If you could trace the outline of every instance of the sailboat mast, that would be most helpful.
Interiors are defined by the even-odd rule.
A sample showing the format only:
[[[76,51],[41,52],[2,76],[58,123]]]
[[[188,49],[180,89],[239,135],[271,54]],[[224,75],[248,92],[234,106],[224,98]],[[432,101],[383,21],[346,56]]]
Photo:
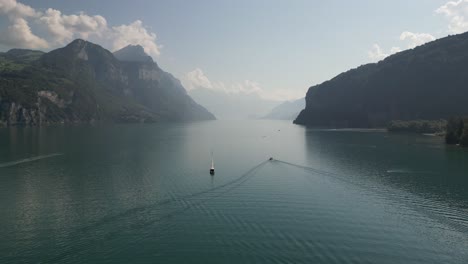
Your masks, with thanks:
[[[211,168],[214,169],[214,165],[213,152],[211,152],[211,162],[212,160],[211,164]]]

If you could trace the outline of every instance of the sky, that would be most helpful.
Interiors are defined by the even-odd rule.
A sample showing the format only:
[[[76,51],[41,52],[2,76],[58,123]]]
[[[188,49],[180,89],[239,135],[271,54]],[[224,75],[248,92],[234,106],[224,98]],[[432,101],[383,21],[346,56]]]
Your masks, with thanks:
[[[310,86],[322,83],[342,72],[366,63],[378,61],[393,53],[420,45],[426,42],[452,34],[468,31],[468,0],[396,0],[388,1],[366,0],[343,1],[333,0],[322,1],[302,0],[170,0],[162,1],[138,0],[126,1],[120,0],[104,1],[88,0],[74,1],[52,0],[0,0],[0,50],[5,51],[11,48],[28,48],[48,51],[65,45],[76,38],[87,39],[113,51],[130,44],[140,44],[162,68],[179,78],[187,89],[205,88],[232,93],[254,93],[267,100],[290,100],[303,97]]]

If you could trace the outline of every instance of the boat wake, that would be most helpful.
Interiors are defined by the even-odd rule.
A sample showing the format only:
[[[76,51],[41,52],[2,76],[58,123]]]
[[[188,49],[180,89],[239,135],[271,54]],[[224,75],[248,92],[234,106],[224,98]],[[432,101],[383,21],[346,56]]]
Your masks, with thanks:
[[[411,174],[434,174],[434,172],[430,171],[418,171],[407,169],[392,169],[385,171],[389,174]]]
[[[41,155],[34,157],[27,158],[10,162],[0,163],[0,168],[2,168],[14,166],[21,164],[35,161],[45,159],[63,155],[63,153],[52,153],[54,154],[45,155]]]
[[[164,205],[170,204],[174,202],[184,202],[184,206],[179,209],[152,219],[146,221],[138,225],[134,224],[133,227],[140,229],[148,229],[153,224],[169,218],[174,217],[202,204],[217,198],[237,188],[254,176],[261,167],[268,163],[268,160],[260,163],[250,169],[235,179],[215,187],[183,196],[179,196],[169,199],[163,200],[157,203],[145,206],[133,208],[119,214],[106,217],[91,225],[79,229],[69,235],[73,237],[87,236],[87,232],[95,232],[95,230],[109,223],[121,220],[122,218],[140,213],[148,212],[148,210],[157,209]],[[71,247],[60,253],[47,261],[47,263],[63,262],[63,259],[74,253],[85,250],[87,245],[81,244],[79,248]],[[151,237],[151,233],[147,231],[147,234],[133,240],[133,244],[137,241],[142,241]],[[119,248],[117,248],[112,251],[118,252]]]
[[[275,159],[275,162],[298,168],[303,169],[317,175],[327,176],[338,180],[358,187],[371,193],[376,193],[379,195],[384,195],[385,199],[390,199],[395,201],[401,206],[403,206],[428,217],[446,226],[463,234],[468,233],[468,211],[458,208],[452,208],[446,204],[435,201],[433,201],[395,189],[391,189],[391,191],[383,191],[382,189],[376,190],[364,184],[352,181],[346,176],[301,165]],[[430,172],[417,172],[406,170],[392,170],[387,173],[432,173]]]

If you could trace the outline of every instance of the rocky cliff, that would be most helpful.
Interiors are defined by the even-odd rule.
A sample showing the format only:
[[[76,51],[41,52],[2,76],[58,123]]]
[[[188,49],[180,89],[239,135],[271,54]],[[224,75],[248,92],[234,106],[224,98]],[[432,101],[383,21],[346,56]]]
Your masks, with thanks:
[[[193,101],[177,79],[165,72],[138,46],[126,47],[115,55],[96,44],[82,40],[76,40],[65,47],[46,53],[27,50],[12,50],[6,53],[0,53],[0,125],[16,125],[20,124],[35,125],[54,123],[110,122],[143,122],[207,120],[216,118],[204,108]]]
[[[468,54],[468,32],[440,39],[415,48],[395,54],[377,63],[364,65],[339,75],[332,79],[321,84],[309,88],[306,98],[306,106],[294,122],[312,126],[335,127],[385,127],[390,120],[412,120],[419,119],[426,120],[445,119],[451,116],[468,115]]]

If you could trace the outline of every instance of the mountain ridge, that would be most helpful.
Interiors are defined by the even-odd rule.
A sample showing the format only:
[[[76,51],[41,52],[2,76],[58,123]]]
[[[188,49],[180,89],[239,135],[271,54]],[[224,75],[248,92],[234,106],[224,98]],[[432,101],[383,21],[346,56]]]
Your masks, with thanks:
[[[171,75],[165,72],[153,61],[134,61],[130,62],[118,60],[113,53],[96,44],[80,39],[76,39],[64,47],[43,54],[28,62],[6,56],[9,52],[0,54],[0,79],[2,83],[0,87],[0,124],[7,125],[35,125],[57,123],[122,122],[190,121],[215,119],[214,116],[188,96],[180,82]],[[18,50],[17,58],[24,53],[32,53],[28,50]]]
[[[300,99],[290,101],[286,101],[280,104],[275,107],[266,115],[261,119],[285,120],[294,120],[305,106],[305,97]]]
[[[465,102],[468,97],[468,90],[465,85],[468,81],[468,32],[439,39],[411,49],[390,56],[380,62],[363,65],[340,74],[333,78],[318,85],[310,87],[306,96],[306,106],[293,123],[312,126],[333,127],[384,127],[389,121],[394,120],[434,119],[447,118],[454,115],[468,115],[468,106]]]
[[[238,93],[229,94],[223,91],[199,87],[196,88],[191,90],[188,93],[193,99],[206,107],[220,119],[229,120],[258,119],[267,114],[272,108],[279,103],[276,101],[265,100],[255,93],[250,94]]]
[[[121,61],[126,61],[145,62],[154,62],[153,59],[149,55],[145,53],[144,48],[140,45],[129,45],[127,46],[114,52],[113,53],[116,58]]]

